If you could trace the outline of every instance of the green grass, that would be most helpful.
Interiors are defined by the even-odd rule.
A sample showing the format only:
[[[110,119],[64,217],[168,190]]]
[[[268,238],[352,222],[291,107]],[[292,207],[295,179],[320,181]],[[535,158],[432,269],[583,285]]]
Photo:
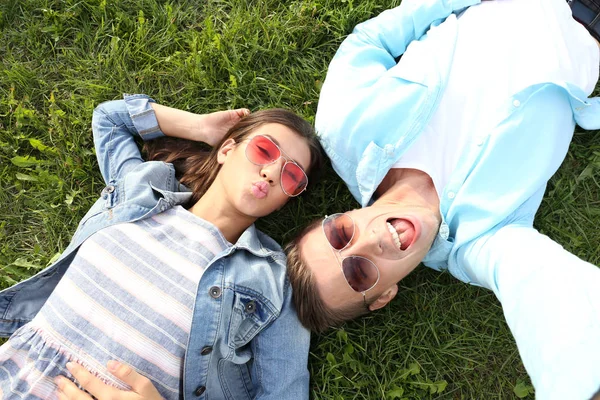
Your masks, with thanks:
[[[210,0],[206,2],[142,0],[17,0],[0,3],[0,259],[0,286],[5,287],[27,277],[51,262],[67,245],[77,223],[104,187],[94,157],[90,128],[92,110],[99,102],[120,97],[121,93],[146,93],[165,104],[199,113],[242,106],[257,109],[275,106],[289,107],[312,121],[327,66],[341,40],[355,25],[400,1],[305,0],[283,1]],[[310,360],[312,398],[319,399],[509,399],[527,395],[530,385],[499,305],[491,292],[460,283],[449,275],[420,268],[401,283],[400,295],[388,308],[313,339]],[[536,226],[577,255],[598,265],[600,261],[600,134],[578,131],[563,167],[550,183]],[[281,242],[289,240],[301,226],[321,215],[358,206],[329,167],[311,195],[290,204],[279,213],[259,222],[259,227]]]

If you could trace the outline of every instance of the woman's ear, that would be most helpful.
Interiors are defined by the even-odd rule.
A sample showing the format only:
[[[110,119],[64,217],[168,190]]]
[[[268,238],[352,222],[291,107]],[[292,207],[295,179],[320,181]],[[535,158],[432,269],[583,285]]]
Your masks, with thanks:
[[[234,139],[230,138],[226,140],[225,140],[219,149],[217,156],[217,158],[218,164],[222,165],[225,161],[230,151],[234,149],[236,145],[236,143]]]

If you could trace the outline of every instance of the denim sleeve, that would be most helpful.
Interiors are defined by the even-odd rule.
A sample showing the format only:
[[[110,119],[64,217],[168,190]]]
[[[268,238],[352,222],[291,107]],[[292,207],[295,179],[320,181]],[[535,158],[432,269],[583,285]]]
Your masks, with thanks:
[[[256,400],[290,400],[309,399],[309,373],[307,367],[310,342],[310,332],[300,324],[291,301],[291,291],[288,287],[287,296],[279,316],[272,324],[258,334],[251,342],[254,359],[251,370],[252,380],[256,386]]]
[[[532,227],[513,224],[503,227],[470,243],[461,249],[461,261],[473,281],[494,291],[501,304],[507,322],[516,341],[522,360],[535,388],[536,399],[590,399],[600,386],[600,375],[597,370],[600,356],[600,268],[578,258]]]
[[[122,178],[134,167],[144,162],[135,139],[135,135],[145,140],[150,140],[164,135],[160,130],[155,114],[150,105],[154,100],[144,95],[124,95],[124,100],[118,100],[105,102],[96,107],[93,114],[92,126],[96,155],[101,173],[106,183],[113,183]]]

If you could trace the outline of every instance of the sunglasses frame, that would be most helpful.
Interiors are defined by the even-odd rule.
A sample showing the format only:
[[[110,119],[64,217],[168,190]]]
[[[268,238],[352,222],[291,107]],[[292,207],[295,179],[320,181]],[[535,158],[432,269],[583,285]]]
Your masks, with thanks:
[[[330,215],[326,215],[321,224],[323,233],[330,248],[336,259],[340,258],[340,268],[345,280],[348,285],[354,292],[363,294],[363,302],[368,311],[369,307],[366,301],[366,292],[374,288],[380,280],[380,273],[379,269],[375,263],[366,257],[353,255],[342,257],[341,252],[349,246],[353,239],[356,231],[356,224],[350,215],[343,213],[338,213]],[[367,261],[374,266],[377,273],[377,278],[374,284],[364,291],[358,291],[351,286],[344,272],[343,265],[344,260],[350,258],[359,258]],[[352,223],[352,227],[353,229],[351,238],[345,246],[338,250],[331,244],[325,231],[325,223],[328,219],[333,220],[340,216],[344,216],[349,218]],[[335,256],[337,251],[337,257]]]
[[[251,142],[258,137],[263,138],[267,140],[275,146],[278,150],[280,154],[276,159],[268,163],[257,163],[251,160],[248,154],[248,148],[249,142],[244,151],[244,153],[248,161],[255,165],[259,166],[270,165],[276,163],[280,158],[284,158],[285,162],[281,169],[279,182],[282,190],[288,197],[296,197],[303,193],[307,189],[308,183],[308,177],[306,173],[303,168],[283,151],[273,140],[268,137],[264,135],[258,135],[252,136],[252,138],[242,140]],[[283,185],[282,178],[282,173],[285,168],[287,164],[292,164],[296,166],[301,170],[304,175],[306,179],[306,184],[300,192],[296,194],[289,194],[285,189]]]

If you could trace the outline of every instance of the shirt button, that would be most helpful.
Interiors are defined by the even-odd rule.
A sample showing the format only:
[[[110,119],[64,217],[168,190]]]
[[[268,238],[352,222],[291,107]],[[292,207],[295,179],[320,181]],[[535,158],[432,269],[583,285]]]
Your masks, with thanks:
[[[439,233],[442,237],[443,239],[447,239],[449,234],[449,229],[448,227],[444,222],[440,227]]]
[[[393,146],[388,144],[385,147],[386,156],[389,158],[393,157],[394,154],[394,150]]]
[[[482,146],[485,140],[483,140],[485,139],[481,137],[479,138],[478,138],[477,142],[477,146]]]
[[[522,103],[518,100],[514,100],[513,103],[514,107],[519,107],[521,104]]]
[[[450,191],[447,195],[447,197],[450,199],[454,199],[455,197],[455,193],[451,191],[451,193]]]
[[[217,286],[214,286],[209,289],[209,294],[212,298],[216,299],[220,297],[221,293],[221,288]]]
[[[205,392],[206,388],[205,386],[199,386],[194,392],[193,394],[196,396],[200,396]]]
[[[200,354],[203,356],[210,354],[212,351],[212,347],[208,346],[206,346],[202,348]]]

